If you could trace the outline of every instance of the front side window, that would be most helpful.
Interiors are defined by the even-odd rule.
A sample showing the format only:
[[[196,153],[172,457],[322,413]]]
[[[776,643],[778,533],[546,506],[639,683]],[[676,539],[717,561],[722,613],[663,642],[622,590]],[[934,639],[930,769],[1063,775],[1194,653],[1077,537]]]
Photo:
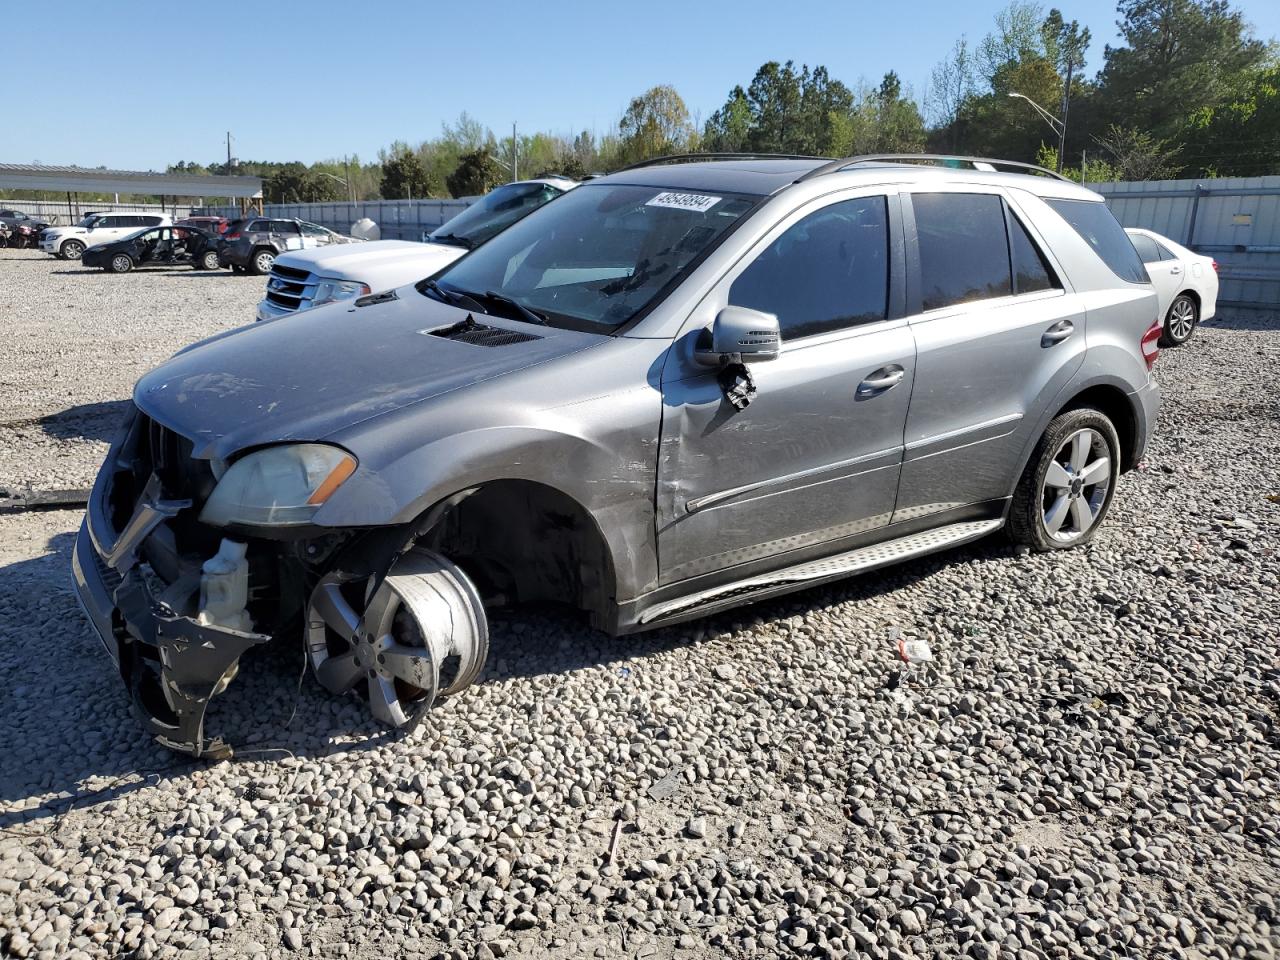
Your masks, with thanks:
[[[297,222],[285,220],[275,220],[271,222],[271,232],[282,234],[291,234],[296,235],[300,233]]]
[[[888,296],[888,225],[886,197],[874,196],[836,202],[806,217],[785,231],[739,275],[730,288],[729,303],[777,315],[784,341],[886,319]]]
[[[473,248],[485,242],[526,215],[564,192],[547,183],[507,184],[497,188],[439,227],[428,236],[428,242],[452,244]]]
[[[315,237],[326,237],[330,234],[328,230],[318,225],[306,222],[301,224],[303,234]]]
[[[1150,279],[1143,263],[1130,239],[1103,201],[1046,198],[1045,202],[1067,222],[1093,249],[1113,273],[1121,279],[1133,283],[1149,283]]]
[[[465,295],[482,304],[486,311],[518,316],[521,308],[539,313],[551,324],[607,334],[641,316],[723,239],[760,201],[756,196],[601,183],[580,186],[522,219],[436,276],[440,290],[425,281],[418,286],[424,296],[454,298]]]
[[[916,224],[921,282],[921,308],[926,311],[968,302],[1012,295],[1013,286],[1002,198],[995,194],[919,193],[911,197]]]

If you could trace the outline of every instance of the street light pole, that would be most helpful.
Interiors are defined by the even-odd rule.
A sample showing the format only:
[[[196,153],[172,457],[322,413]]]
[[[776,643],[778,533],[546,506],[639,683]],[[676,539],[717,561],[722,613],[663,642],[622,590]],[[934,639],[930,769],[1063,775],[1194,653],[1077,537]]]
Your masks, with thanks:
[[[1030,104],[1058,135],[1059,139],[1059,146],[1057,154],[1056,172],[1061,172],[1063,159],[1063,150],[1065,146],[1065,134],[1066,130],[1065,117],[1065,97],[1064,101],[1064,120],[1056,118],[1032,99],[1020,93],[1010,92],[1009,97],[1023,100]]]

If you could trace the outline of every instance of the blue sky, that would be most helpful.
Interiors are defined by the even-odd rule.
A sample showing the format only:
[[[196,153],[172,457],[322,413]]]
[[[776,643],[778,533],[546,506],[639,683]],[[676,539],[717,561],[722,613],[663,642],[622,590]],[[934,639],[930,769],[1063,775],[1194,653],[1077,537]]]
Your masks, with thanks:
[[[757,67],[770,58],[822,65],[851,86],[895,68],[912,91],[923,94],[931,69],[961,34],[978,41],[1007,0],[928,0],[906,3],[737,0],[629,3],[565,0],[542,4],[386,2],[379,0],[199,4],[124,1],[7,4],[4,34],[39,55],[28,58],[25,79],[10,72],[0,93],[0,129],[23,133],[0,141],[0,162],[62,163],[153,170],[183,159],[207,162],[225,156],[224,131],[233,131],[235,155],[244,159],[314,161],[353,152],[369,159],[392,140],[422,141],[464,110],[503,136],[517,120],[522,131],[605,131],[617,121],[630,98],[657,83],[673,84],[699,120],[716,110],[734,84],[747,84]],[[1101,66],[1103,45],[1116,39],[1114,0],[1069,0],[1059,8],[1094,31],[1088,70]],[[1280,36],[1280,4],[1272,0],[1237,0],[1262,39]]]

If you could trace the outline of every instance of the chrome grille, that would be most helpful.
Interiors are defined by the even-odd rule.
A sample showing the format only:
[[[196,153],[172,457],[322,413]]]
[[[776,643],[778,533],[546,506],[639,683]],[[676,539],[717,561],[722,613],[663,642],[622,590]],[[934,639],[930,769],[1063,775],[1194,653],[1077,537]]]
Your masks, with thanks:
[[[308,309],[312,306],[319,280],[308,271],[275,264],[270,273],[267,285],[266,299],[277,307],[290,312]]]

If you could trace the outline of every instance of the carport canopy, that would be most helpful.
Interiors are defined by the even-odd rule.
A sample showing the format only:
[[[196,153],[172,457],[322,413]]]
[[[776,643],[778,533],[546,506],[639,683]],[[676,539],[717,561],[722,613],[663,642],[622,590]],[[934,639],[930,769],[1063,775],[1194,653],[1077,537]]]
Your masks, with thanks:
[[[57,191],[71,193],[83,192],[188,197],[226,197],[244,202],[262,199],[262,178],[250,176],[198,175],[83,168],[79,167],[0,163],[0,189]]]

